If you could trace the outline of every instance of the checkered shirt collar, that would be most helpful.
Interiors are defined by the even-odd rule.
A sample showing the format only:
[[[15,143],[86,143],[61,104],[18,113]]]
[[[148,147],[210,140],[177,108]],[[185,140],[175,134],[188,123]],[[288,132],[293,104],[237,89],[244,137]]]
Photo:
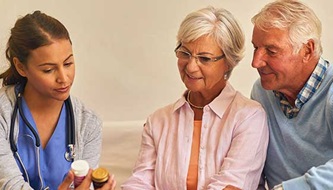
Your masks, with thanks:
[[[275,95],[280,101],[280,105],[283,112],[289,119],[296,117],[298,113],[301,108],[313,95],[319,87],[324,78],[325,74],[326,71],[329,63],[323,59],[321,57],[316,67],[310,77],[297,96],[296,100],[295,101],[295,106],[293,106],[288,102],[286,97],[280,92],[277,91],[273,91]]]

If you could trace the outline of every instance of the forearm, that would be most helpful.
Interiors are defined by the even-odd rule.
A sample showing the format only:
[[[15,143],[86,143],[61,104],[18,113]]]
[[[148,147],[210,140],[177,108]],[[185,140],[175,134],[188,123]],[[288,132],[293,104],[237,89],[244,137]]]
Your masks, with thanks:
[[[315,189],[333,189],[333,181],[330,179],[333,179],[333,160],[329,160],[331,161],[326,162],[326,164],[316,167],[313,167],[309,170],[302,176],[295,178],[282,182],[283,190],[309,190],[314,188]]]
[[[82,144],[79,152],[82,152],[82,155],[80,157],[88,162],[90,167],[94,169],[98,168],[101,153],[102,143],[102,128],[101,123],[97,122],[96,122],[93,130],[90,129],[90,133],[84,132],[85,136],[80,136],[83,140],[83,144]],[[93,126],[91,124],[87,126]],[[89,129],[84,129],[87,130]]]
[[[155,168],[156,156],[155,147],[152,135],[151,135],[147,125],[145,125],[142,137],[141,145],[138,158],[134,168],[132,176],[128,179],[126,181],[121,187],[123,190],[142,189],[149,190],[149,189],[153,190],[155,189],[154,184],[154,176]]]
[[[9,146],[9,142],[7,141],[5,137],[0,137],[0,189],[32,189],[29,184],[25,181],[21,172],[19,168],[11,150]]]
[[[29,190],[33,190],[27,182],[25,182],[24,178],[23,178],[21,173],[16,173],[18,174],[14,176],[12,175],[6,175],[4,170],[1,170],[0,179],[0,189],[3,190],[16,189]]]

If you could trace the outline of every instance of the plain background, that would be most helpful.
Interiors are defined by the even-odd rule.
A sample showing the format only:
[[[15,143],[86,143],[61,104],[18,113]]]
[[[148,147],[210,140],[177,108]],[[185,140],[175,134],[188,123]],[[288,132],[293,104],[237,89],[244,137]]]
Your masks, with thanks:
[[[251,67],[251,63],[253,48],[251,42],[252,28],[251,17],[270,1],[266,0],[171,0],[164,1],[156,0],[93,0],[24,0],[20,1],[12,0],[0,0],[0,70],[4,71],[8,65],[4,55],[5,47],[10,31],[17,18],[35,10],[40,10],[60,20],[69,30],[73,43],[74,54],[76,63],[76,78],[71,94],[77,96],[100,115],[106,125],[126,125],[130,123],[144,121],[147,116],[158,108],[173,102],[181,96],[185,88],[179,77],[174,50],[176,42],[176,36],[180,23],[188,13],[210,5],[225,8],[234,14],[243,28],[246,38],[246,53],[244,58],[235,69],[229,81],[238,90],[249,97],[252,85],[258,77],[256,70]],[[323,27],[322,42],[324,50],[323,57],[333,62],[332,26],[333,20],[332,14],[333,10],[333,2],[328,0],[304,0],[304,2],[313,8],[322,22]]]

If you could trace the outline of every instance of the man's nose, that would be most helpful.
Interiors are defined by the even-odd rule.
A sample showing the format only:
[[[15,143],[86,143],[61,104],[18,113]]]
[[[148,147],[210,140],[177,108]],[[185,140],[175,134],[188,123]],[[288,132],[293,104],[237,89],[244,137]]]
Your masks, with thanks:
[[[258,68],[262,67],[266,65],[265,56],[265,55],[264,51],[262,51],[258,49],[254,51],[253,55],[252,64],[251,64],[253,68]]]

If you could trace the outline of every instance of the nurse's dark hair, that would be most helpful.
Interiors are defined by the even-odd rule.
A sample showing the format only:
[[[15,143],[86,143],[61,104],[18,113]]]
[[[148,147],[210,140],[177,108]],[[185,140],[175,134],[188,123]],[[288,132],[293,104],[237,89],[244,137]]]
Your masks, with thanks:
[[[40,11],[35,11],[31,14],[28,14],[22,17],[17,20],[14,26],[11,30],[11,34],[8,40],[5,55],[11,66],[4,72],[0,75],[0,79],[3,79],[2,84],[4,86],[16,84],[21,83],[25,83],[27,79],[19,74],[16,69],[14,63],[13,59],[16,57],[22,64],[27,64],[27,60],[29,57],[31,51],[42,46],[48,45],[52,43],[52,40],[63,39],[67,39],[71,42],[69,34],[67,30],[63,24],[56,19]]]

